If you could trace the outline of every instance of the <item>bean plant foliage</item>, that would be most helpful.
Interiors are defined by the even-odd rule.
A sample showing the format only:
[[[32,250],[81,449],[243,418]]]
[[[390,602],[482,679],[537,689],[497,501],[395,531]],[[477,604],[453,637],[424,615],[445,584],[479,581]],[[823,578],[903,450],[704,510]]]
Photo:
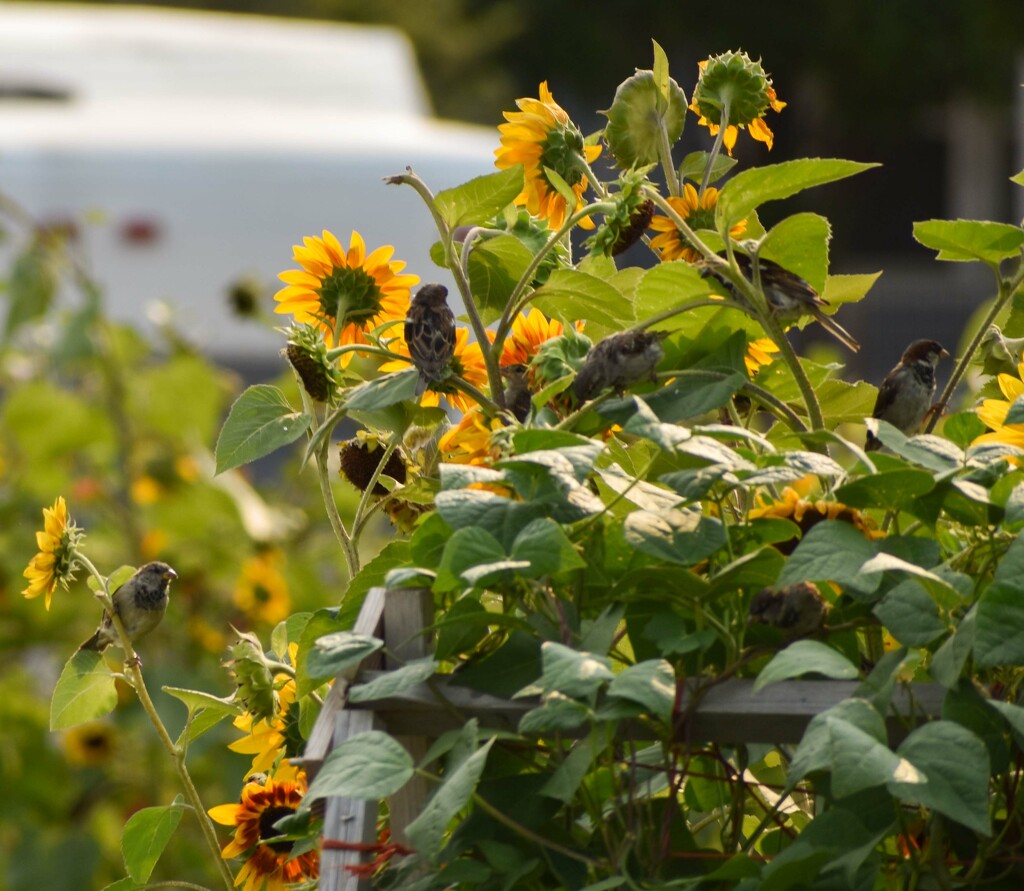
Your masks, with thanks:
[[[292,679],[306,739],[327,686],[384,645],[351,629],[369,589],[428,588],[433,595],[432,656],[352,686],[347,698],[360,707],[416,688],[435,690],[438,710],[452,708],[440,690],[467,689],[528,705],[513,733],[468,718],[416,760],[387,732],[375,730],[340,741],[309,784],[296,815],[275,827],[302,852],[317,844],[316,801],[332,797],[383,800],[419,776],[432,790],[399,847],[382,842],[366,871],[380,888],[555,889],[1017,887],[1024,707],[1017,702],[1024,656],[1024,427],[1019,366],[1024,335],[1023,228],[989,221],[931,220],[916,224],[913,236],[940,261],[982,263],[993,273],[994,295],[976,332],[967,332],[922,429],[903,430],[872,416],[877,389],[843,377],[842,361],[819,363],[797,354],[791,339],[797,328],[817,337],[844,306],[866,298],[879,273],[831,274],[829,221],[815,213],[797,212],[764,229],[760,209],[851,176],[869,175],[872,164],[810,157],[751,167],[745,156],[768,149],[783,106],[761,64],[736,51],[701,61],[690,97],[656,43],[653,63],[619,85],[600,133],[582,135],[544,85],[502,124],[496,172],[436,194],[411,170],[388,177],[388,187],[414,188],[438,227],[433,253],[460,319],[444,370],[424,374],[404,320],[418,278],[327,233],[295,249],[303,270],[285,274],[277,310],[293,315],[285,352],[301,384],[298,400],[270,384],[251,387],[237,399],[220,433],[216,461],[223,473],[292,443],[319,484],[349,579],[336,602],[289,617],[264,644],[252,635],[233,649],[234,670],[266,665],[272,693]],[[704,698],[718,687],[752,680],[755,697],[806,678],[853,681],[853,694],[812,718],[801,741],[764,742],[752,714],[748,736],[708,742],[693,731]],[[206,725],[254,709],[259,683],[238,680],[247,698],[175,693]],[[894,706],[927,682],[945,689],[939,712],[911,709],[894,733]],[[828,302],[783,310],[771,274],[778,269]],[[709,149],[680,158],[673,153],[685,126],[708,128]],[[376,554],[361,538],[377,513],[390,517],[395,535]],[[87,664],[74,691],[86,699],[111,694]],[[956,412],[950,396],[970,368],[981,390]],[[362,492],[354,509],[339,511],[334,488],[352,483]],[[344,420],[360,431],[340,446],[342,483],[335,475],[336,431]],[[169,834],[181,804],[159,815]],[[404,287],[406,304],[391,312],[387,301]],[[866,425],[882,448],[864,449]],[[301,766],[301,743],[286,754]]]

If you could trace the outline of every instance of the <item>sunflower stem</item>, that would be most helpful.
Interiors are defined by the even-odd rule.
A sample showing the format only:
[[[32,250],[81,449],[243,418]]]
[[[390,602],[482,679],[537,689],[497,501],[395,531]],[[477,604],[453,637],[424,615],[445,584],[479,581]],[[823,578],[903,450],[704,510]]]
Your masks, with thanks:
[[[689,245],[702,254],[704,258],[713,264],[723,265],[724,261],[701,240],[687,222],[669,202],[652,187],[648,185],[643,187],[644,194],[654,202],[672,221],[687,241]]]
[[[675,168],[671,145],[669,141],[665,118],[663,115],[659,123],[660,136],[659,153],[667,186],[670,196],[679,197],[682,193],[682,179]]]
[[[102,589],[97,595],[112,623],[125,657],[125,667],[132,687],[143,709],[156,731],[158,738],[170,754],[186,796],[195,814],[202,833],[226,888],[230,891],[234,888],[234,878],[221,854],[221,847],[216,835],[216,831],[191,777],[185,762],[184,751],[175,744],[160,717],[149,694],[141,670],[141,662],[121,619],[114,608],[108,578],[102,575],[91,561],[76,549],[75,558],[96,580]]]
[[[924,429],[924,433],[930,433],[935,427],[942,412],[950,400],[954,391],[966,372],[989,328],[1004,308],[1006,304],[1024,285],[1024,261],[1018,267],[1011,279],[1003,279],[996,268],[997,293],[993,306],[978,327],[969,345],[955,367],[936,404],[941,410],[933,411]]]
[[[730,108],[728,95],[724,99],[718,133],[709,154],[698,197],[702,199],[710,182],[711,173],[718,155],[720,154],[721,148],[728,125]]]

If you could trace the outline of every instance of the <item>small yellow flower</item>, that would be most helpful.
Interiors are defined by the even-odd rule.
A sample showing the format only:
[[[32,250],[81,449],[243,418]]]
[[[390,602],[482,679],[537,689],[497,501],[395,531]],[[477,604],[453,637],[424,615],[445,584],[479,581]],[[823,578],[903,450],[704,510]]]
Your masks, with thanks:
[[[314,850],[292,857],[293,841],[264,842],[280,834],[272,827],[277,821],[299,810],[307,787],[304,774],[298,773],[294,779],[268,778],[265,783],[253,781],[244,784],[239,804],[224,804],[209,809],[210,817],[219,824],[235,827],[232,840],[223,848],[221,856],[225,859],[243,856],[247,859],[235,878],[235,884],[246,891],[282,891],[292,883],[316,879],[319,871],[318,853]]]
[[[715,229],[715,209],[720,192],[715,187],[708,187],[701,197],[692,183],[685,183],[683,196],[672,196],[667,199],[672,207],[694,231],[701,229]],[[657,251],[662,261],[684,260],[694,264],[702,259],[701,254],[691,245],[669,216],[658,215],[653,217],[650,228],[659,233],[650,242],[651,248]],[[741,220],[730,229],[730,237],[737,238],[746,231],[746,220]]]
[[[69,729],[63,737],[62,743],[68,762],[75,766],[84,767],[98,766],[110,760],[114,756],[116,736],[115,729],[111,724],[101,721],[89,721]]]
[[[1018,378],[1001,372],[996,379],[1006,400],[986,399],[975,409],[978,418],[992,431],[976,438],[973,444],[1000,443],[1024,449],[1024,424],[1006,424],[1005,420],[1014,401],[1024,394],[1024,361],[1018,365]]]
[[[752,377],[758,372],[759,368],[769,365],[774,361],[772,354],[779,352],[779,347],[769,338],[761,338],[748,343],[744,361],[748,375]]]
[[[309,236],[293,248],[294,258],[302,268],[283,271],[278,277],[287,285],[275,294],[275,312],[291,314],[299,324],[305,322],[320,326],[327,344],[333,344],[336,334],[341,344],[367,343],[366,335],[384,323],[404,319],[410,303],[410,289],[419,282],[418,276],[402,273],[406,263],[392,260],[393,246],[383,246],[367,255],[364,239],[354,230],[347,251],[330,231],[324,230],[321,237]]]
[[[582,161],[588,165],[601,154],[601,146],[585,146],[582,134],[562,108],[555,101],[545,81],[539,86],[539,99],[525,98],[516,100],[519,112],[503,112],[507,123],[500,125],[501,147],[495,151],[497,168],[504,169],[523,164],[525,181],[523,190],[515,200],[516,205],[524,206],[532,215],[546,219],[550,227],[557,229],[563,224],[568,213],[573,213],[585,204],[582,196],[589,186]],[[566,199],[551,182],[544,168],[555,171],[571,189],[576,199],[573,208],[567,210]],[[580,222],[581,228],[592,229],[595,225],[588,217]]]
[[[22,591],[23,596],[30,599],[45,593],[45,608],[49,610],[53,594],[59,584],[66,589],[76,568],[75,550],[82,537],[82,533],[69,519],[65,499],[59,495],[52,508],[43,508],[44,529],[36,533],[38,552],[30,561],[23,574],[29,581],[28,587]]]
[[[233,598],[235,605],[254,621],[275,625],[287,617],[291,610],[291,598],[287,583],[281,571],[284,561],[284,553],[275,549],[268,549],[247,559],[236,582]]]

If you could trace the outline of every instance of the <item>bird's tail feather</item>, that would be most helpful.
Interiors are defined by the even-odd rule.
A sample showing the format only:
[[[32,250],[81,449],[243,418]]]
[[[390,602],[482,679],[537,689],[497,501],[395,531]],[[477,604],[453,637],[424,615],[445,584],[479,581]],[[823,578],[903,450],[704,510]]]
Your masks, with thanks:
[[[816,320],[831,334],[853,352],[858,352],[860,348],[859,342],[844,328],[832,318],[820,311],[816,311],[815,316]]]

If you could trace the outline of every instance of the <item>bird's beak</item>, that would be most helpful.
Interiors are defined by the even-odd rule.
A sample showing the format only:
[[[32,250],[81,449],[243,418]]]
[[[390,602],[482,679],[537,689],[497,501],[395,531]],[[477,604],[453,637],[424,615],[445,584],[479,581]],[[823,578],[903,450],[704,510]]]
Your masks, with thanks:
[[[940,358],[946,358],[950,357],[950,355],[949,351],[944,348],[943,347],[940,354]]]
[[[169,568],[163,575],[163,578],[168,581],[176,579],[178,575],[173,569]]]

